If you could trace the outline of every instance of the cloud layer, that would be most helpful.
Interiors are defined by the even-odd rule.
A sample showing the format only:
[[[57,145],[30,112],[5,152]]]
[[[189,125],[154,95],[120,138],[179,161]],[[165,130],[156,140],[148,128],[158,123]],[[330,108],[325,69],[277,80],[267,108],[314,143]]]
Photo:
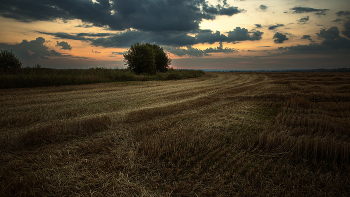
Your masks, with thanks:
[[[282,43],[287,40],[289,39],[286,35],[278,32],[276,32],[273,37],[274,38],[275,38],[274,42],[277,43]]]
[[[151,32],[136,30],[128,30],[124,32],[112,34],[111,33],[105,34],[91,34],[85,33],[69,34],[60,32],[56,33],[44,32],[38,32],[43,34],[55,36],[55,37],[65,39],[80,40],[90,42],[93,46],[114,47],[130,47],[132,43],[139,42],[154,43],[160,45],[164,45],[177,47],[193,45],[201,43],[207,43],[212,44],[218,42],[234,43],[238,41],[254,40],[258,40],[262,39],[263,32],[257,31],[258,30],[250,31],[247,29],[239,27],[234,28],[236,29],[225,33],[228,35],[223,34],[218,31],[214,32],[210,30],[202,30],[197,32],[195,36],[190,36],[185,32],[169,32],[165,33],[155,32]]]
[[[304,17],[298,20],[298,21],[302,23],[307,23],[305,22],[309,21],[309,16],[305,16],[307,17]]]
[[[57,40],[57,45],[55,46],[60,46],[61,48],[61,50],[71,50],[72,48],[68,43],[63,41],[62,42],[58,42]]]
[[[325,53],[329,55],[329,54],[338,55],[342,54],[346,54],[348,55],[350,51],[350,40],[341,36],[340,37],[339,30],[337,27],[332,27],[327,30],[323,29],[318,33],[317,34],[320,39],[322,39],[322,42],[318,44],[316,43],[312,43],[308,45],[299,45],[287,47],[282,48],[285,50],[289,50],[285,53],[294,53],[313,54],[317,54],[315,53],[321,54]],[[303,35],[302,39],[311,39],[311,36],[307,35]]]
[[[12,45],[7,44],[3,43],[0,43],[0,48],[4,50],[12,50],[17,54],[20,59],[47,59],[50,57],[56,56],[60,57],[64,56],[62,54],[50,49],[46,46],[44,45],[45,41],[45,39],[41,37],[39,37],[34,40],[29,41],[25,40],[24,40],[20,43],[19,43]]]
[[[230,6],[225,0],[222,6],[220,3],[214,6],[209,4],[204,0],[130,0],[96,0],[96,3],[88,0],[3,0],[0,9],[0,15],[4,17],[11,18],[24,22],[41,21],[51,21],[57,19],[69,20],[72,19],[80,19],[84,22],[91,23],[95,26],[101,27],[106,26],[114,30],[124,30],[132,28],[145,31],[191,31],[199,29],[199,25],[203,19],[214,20],[216,16],[223,15],[231,16],[240,13],[245,10]]]
[[[329,9],[318,9],[307,7],[300,7],[296,6],[296,7],[289,9],[294,11],[292,12],[295,13],[309,13],[313,12],[317,15],[326,15],[326,11],[329,11]]]
[[[17,55],[19,59],[24,60],[40,60],[38,59],[46,60],[50,59],[52,57],[63,59],[77,59],[81,60],[84,59],[86,60],[90,58],[84,57],[74,56],[66,54],[61,53],[51,49],[45,45],[45,43],[50,42],[41,37],[37,37],[35,40],[31,40],[31,41],[24,40],[20,43],[12,44],[0,43],[0,49],[3,50],[8,50],[12,51]],[[56,47],[57,46],[61,47],[61,50],[71,50],[72,48],[68,43],[64,41],[60,42],[57,41]]]
[[[210,56],[210,53],[224,53],[228,54],[229,53],[233,53],[238,52],[238,51],[232,48],[223,48],[223,44],[224,43],[220,42],[220,46],[215,48],[213,48],[211,47],[204,50],[197,49],[190,46],[187,46],[186,49],[177,47],[164,47],[165,50],[178,56],[182,57],[182,56],[197,57]]]
[[[284,26],[284,24],[275,24],[277,25],[269,26],[269,28],[267,29],[272,30],[273,30],[277,28],[278,27]]]

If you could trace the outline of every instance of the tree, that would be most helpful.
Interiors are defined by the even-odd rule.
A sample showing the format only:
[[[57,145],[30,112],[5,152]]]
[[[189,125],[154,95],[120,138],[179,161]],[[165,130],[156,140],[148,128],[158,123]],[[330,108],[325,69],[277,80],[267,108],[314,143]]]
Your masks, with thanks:
[[[17,73],[18,71],[21,67],[23,63],[22,63],[12,51],[5,50],[1,50],[0,57],[0,72],[8,73],[9,72],[13,73]]]
[[[155,56],[156,70],[158,72],[167,72],[168,69],[170,64],[171,64],[171,60],[160,46],[153,44],[148,44],[153,50],[155,52]]]
[[[171,61],[167,56],[163,49],[157,45],[153,44],[145,43],[133,43],[130,48],[124,56],[126,64],[127,64],[129,69],[130,69],[137,74],[145,73],[146,74],[154,74],[157,72],[166,72],[171,62]]]

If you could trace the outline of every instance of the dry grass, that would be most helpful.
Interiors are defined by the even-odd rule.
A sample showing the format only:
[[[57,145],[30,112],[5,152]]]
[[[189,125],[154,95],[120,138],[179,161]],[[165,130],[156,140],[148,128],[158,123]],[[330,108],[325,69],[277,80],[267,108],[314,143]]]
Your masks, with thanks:
[[[0,90],[1,95],[0,142],[0,196],[325,196],[329,195],[348,196],[350,192],[349,145],[350,87],[350,74],[337,73],[210,73],[202,77],[184,80],[163,82],[155,81],[114,83],[46,88]]]
[[[349,153],[350,149],[349,142],[349,128],[350,124],[349,120],[349,92],[337,92],[338,88],[334,88],[334,86],[346,86],[349,82],[349,74],[301,74],[281,80],[283,82],[288,80],[288,84],[300,87],[298,90],[291,88],[291,97],[283,102],[279,113],[271,125],[270,129],[260,134],[258,140],[258,148],[268,152],[278,152],[283,153],[292,159],[300,159],[309,160],[316,164],[321,161],[332,163],[339,165],[347,165],[349,162]],[[286,84],[277,79],[274,83]]]
[[[148,120],[156,118],[160,116],[164,116],[171,115],[178,113],[185,110],[195,109],[215,102],[218,99],[214,98],[200,98],[198,99],[192,100],[162,107],[157,107],[139,110],[130,112],[127,117],[126,116],[125,122],[132,123],[137,123],[141,121]]]
[[[14,132],[5,136],[1,140],[1,145],[2,149],[7,150],[24,149],[43,145],[57,142],[61,142],[67,140],[81,136],[85,136],[95,132],[100,132],[105,130],[109,127],[111,123],[111,119],[107,116],[95,117],[89,118],[82,120],[77,120],[61,123],[55,123],[48,125],[42,126],[25,131],[16,133]]]

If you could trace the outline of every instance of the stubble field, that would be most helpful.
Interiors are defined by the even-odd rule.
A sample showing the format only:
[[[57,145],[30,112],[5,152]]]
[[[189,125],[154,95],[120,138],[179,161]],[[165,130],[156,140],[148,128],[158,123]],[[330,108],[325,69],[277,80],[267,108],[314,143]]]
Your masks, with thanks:
[[[104,83],[89,85],[14,89],[0,90],[0,196],[7,196],[349,196],[350,189],[350,74],[346,73],[208,73],[202,77],[175,81],[157,81]]]

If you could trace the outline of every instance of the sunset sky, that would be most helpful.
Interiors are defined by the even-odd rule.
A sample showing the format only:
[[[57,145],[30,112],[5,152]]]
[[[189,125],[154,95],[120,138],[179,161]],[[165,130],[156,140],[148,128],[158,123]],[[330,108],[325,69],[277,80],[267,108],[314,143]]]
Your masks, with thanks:
[[[200,69],[222,69],[233,70],[328,68],[350,68],[350,0],[211,0],[207,1],[201,0],[1,0],[0,7],[0,50],[12,50],[22,61],[24,67],[39,64],[43,67],[54,68],[89,68],[93,67],[124,68],[123,55],[132,43],[139,42],[154,43],[161,46],[169,55],[172,60],[171,66],[175,68]]]

